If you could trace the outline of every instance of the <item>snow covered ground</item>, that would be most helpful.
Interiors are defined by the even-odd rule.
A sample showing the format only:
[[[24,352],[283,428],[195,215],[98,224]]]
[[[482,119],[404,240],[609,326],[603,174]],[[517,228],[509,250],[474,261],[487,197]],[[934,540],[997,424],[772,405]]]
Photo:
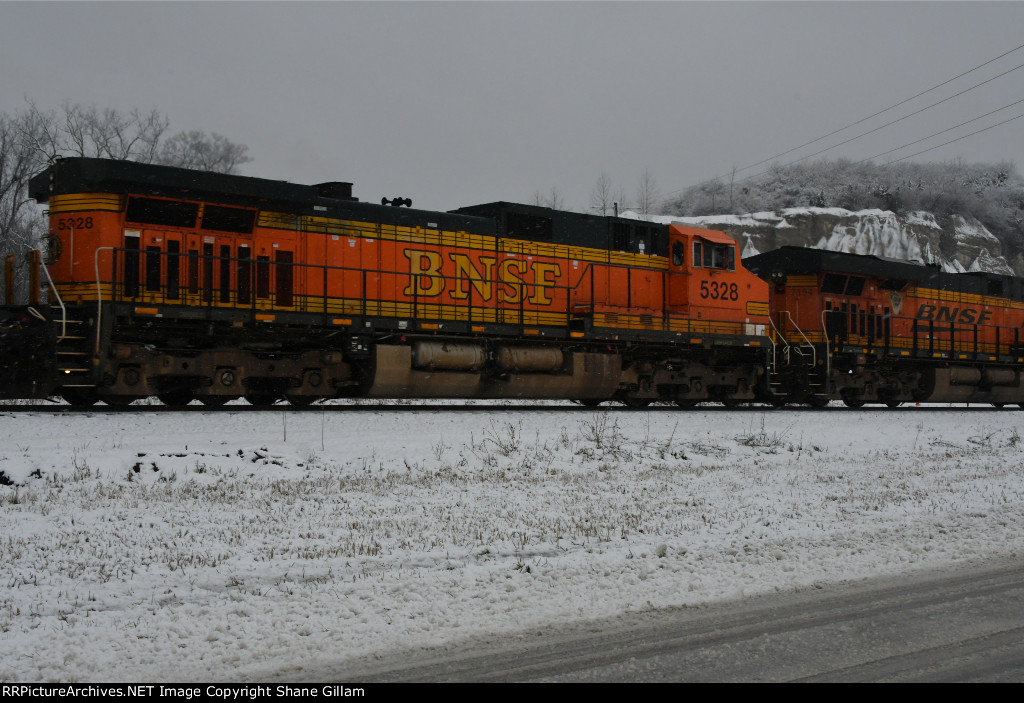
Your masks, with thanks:
[[[0,680],[7,682],[259,681],[277,673],[300,680],[304,671],[406,647],[444,651],[445,645],[633,611],[703,604],[762,593],[1016,556],[1024,546],[1024,446],[1020,411],[947,407],[827,412],[711,409],[613,412],[564,408],[415,414],[381,405],[359,411],[99,414],[11,413],[0,408],[0,571]]]

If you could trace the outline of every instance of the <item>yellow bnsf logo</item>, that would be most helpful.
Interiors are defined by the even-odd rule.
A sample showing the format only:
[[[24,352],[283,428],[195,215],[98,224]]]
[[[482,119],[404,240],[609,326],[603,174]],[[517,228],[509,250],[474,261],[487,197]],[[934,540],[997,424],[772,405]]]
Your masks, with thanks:
[[[969,307],[959,308],[942,305],[921,304],[915,317],[919,320],[964,324],[983,324],[992,317],[992,311],[982,311]]]
[[[438,251],[406,248],[403,252],[408,261],[412,281],[403,291],[406,296],[435,297],[445,294],[454,301],[466,300],[472,295],[474,300],[490,301],[496,297],[498,302],[519,303],[529,293],[528,302],[538,305],[548,305],[553,302],[546,289],[555,285],[561,274],[561,265],[554,263],[508,259],[499,263],[495,257],[477,256],[477,264],[469,255],[453,252],[447,254],[447,259]]]

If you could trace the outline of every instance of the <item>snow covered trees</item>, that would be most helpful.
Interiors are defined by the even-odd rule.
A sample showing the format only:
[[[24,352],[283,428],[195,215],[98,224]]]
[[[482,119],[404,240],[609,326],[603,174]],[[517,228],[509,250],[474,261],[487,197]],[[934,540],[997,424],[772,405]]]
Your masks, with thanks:
[[[986,164],[967,164],[961,160],[933,163],[900,163],[883,165],[839,159],[771,166],[766,172],[736,183],[729,198],[729,184],[716,180],[705,181],[689,188],[661,206],[665,214],[696,216],[712,214],[740,214],[796,207],[836,207],[854,211],[877,208],[903,214],[915,211],[930,211],[941,221],[955,215],[976,218],[1003,242],[1017,251],[1024,251],[1024,180],[1012,163]]]

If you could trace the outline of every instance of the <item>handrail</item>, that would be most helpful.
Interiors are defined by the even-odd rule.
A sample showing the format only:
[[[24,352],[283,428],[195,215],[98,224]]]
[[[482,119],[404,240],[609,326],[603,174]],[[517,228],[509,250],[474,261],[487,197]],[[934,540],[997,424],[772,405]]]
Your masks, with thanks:
[[[791,348],[795,349],[799,354],[803,355],[805,353],[800,349],[805,346],[811,350],[812,368],[816,363],[816,349],[814,345],[799,327],[793,318],[789,310],[784,310],[779,312],[783,312],[789,319],[797,333],[803,338],[804,344],[799,346],[790,343],[783,333],[779,330],[771,316],[768,317],[771,327],[785,344],[787,350]]]
[[[56,297],[61,310],[62,315],[61,324],[62,324],[61,333],[57,340],[58,342],[66,338],[66,333],[67,317],[66,308],[60,295],[48,271],[48,266],[44,263],[42,267],[43,270],[49,283],[50,288]]]
[[[97,247],[94,251],[94,268],[96,277],[97,293],[97,309],[96,330],[95,355],[99,357],[100,333],[101,329],[102,303],[102,290],[98,265],[98,258],[99,252],[105,250],[116,251],[116,247]]]
[[[824,316],[831,311],[822,310],[821,317],[823,336],[825,343],[826,379],[830,374],[831,370],[830,351],[830,343]]]
[[[799,327],[788,310],[784,310],[785,313],[792,323],[794,328],[800,335],[803,339],[806,345],[800,345],[809,347],[811,351],[812,367],[816,365],[816,349],[814,345]],[[804,353],[800,351],[800,347],[796,347],[798,353]]]
[[[771,315],[768,315],[768,319],[772,329],[785,344],[786,350],[791,346],[783,333],[777,328]],[[777,368],[777,346],[772,340],[773,346],[773,368]],[[788,353],[787,358],[788,360]]]
[[[776,368],[777,360],[777,346],[774,340],[770,335],[765,335],[768,337],[769,341],[772,346],[771,361],[771,365],[769,370],[769,374],[774,373]],[[770,321],[770,315],[769,318]]]

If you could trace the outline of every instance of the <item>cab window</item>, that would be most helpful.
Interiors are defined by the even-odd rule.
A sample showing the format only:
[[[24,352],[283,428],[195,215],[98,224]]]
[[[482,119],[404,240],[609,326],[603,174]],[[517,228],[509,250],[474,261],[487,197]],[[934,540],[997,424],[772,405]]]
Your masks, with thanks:
[[[694,242],[694,266],[699,267],[703,261],[703,267],[706,268],[735,271],[735,247],[731,245],[720,245],[707,242]]]
[[[682,242],[677,241],[672,244],[672,264],[675,266],[683,266],[685,253],[685,248]]]

